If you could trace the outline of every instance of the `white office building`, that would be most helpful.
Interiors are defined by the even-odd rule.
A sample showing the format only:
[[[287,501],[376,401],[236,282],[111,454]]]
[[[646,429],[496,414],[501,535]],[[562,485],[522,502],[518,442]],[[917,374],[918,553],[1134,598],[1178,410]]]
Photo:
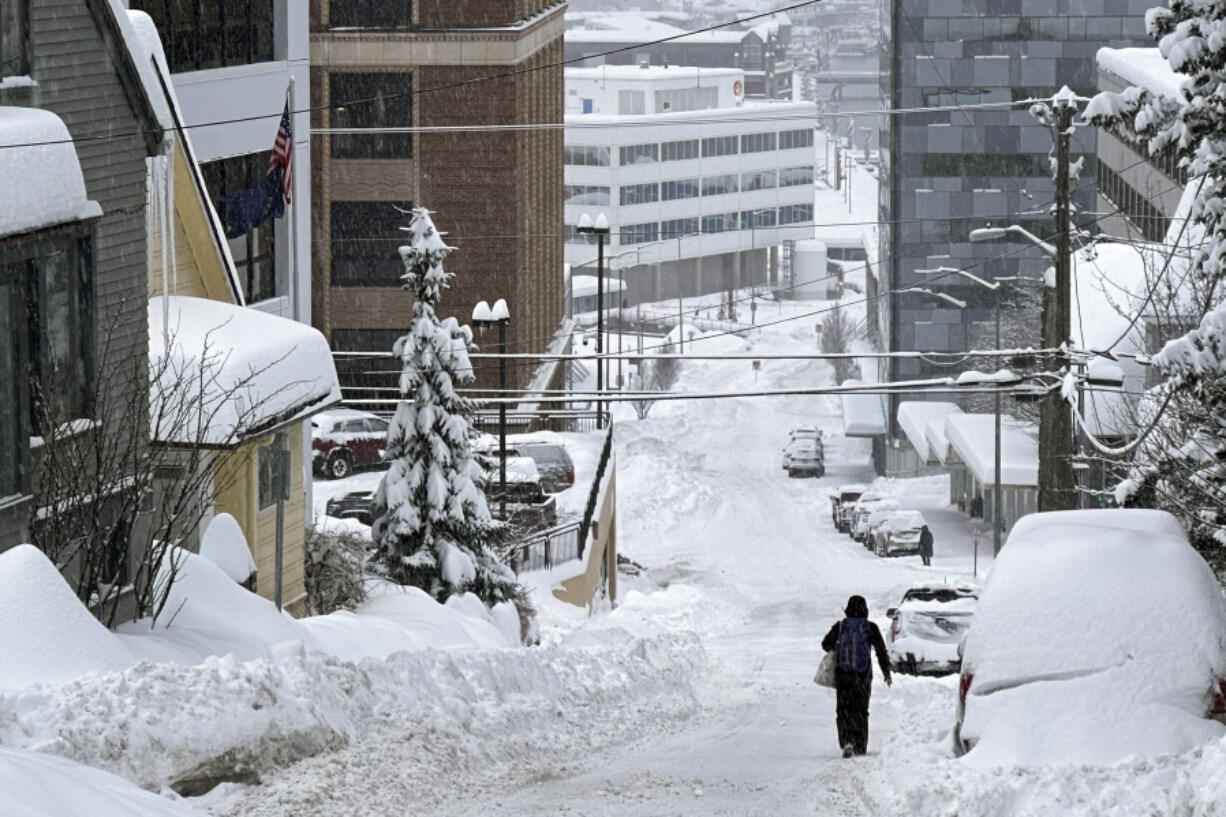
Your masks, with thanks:
[[[595,238],[576,231],[581,215],[604,213],[611,228],[605,249],[607,273],[623,281],[626,305],[749,287],[778,285],[778,248],[784,241],[813,237],[814,173],[813,103],[744,100],[744,72],[738,69],[608,65],[566,69],[565,186],[566,260],[576,275],[592,273],[596,265]]]
[[[310,324],[311,241],[310,216],[309,18],[307,0],[252,0],[237,4],[203,0],[170,3],[163,0],[128,0],[129,7],[149,13],[158,29],[173,82],[210,197],[225,220],[222,198],[255,186],[266,172],[290,81],[294,78],[293,109],[300,112],[293,117],[293,203],[283,216],[229,241],[230,248],[249,306]]]

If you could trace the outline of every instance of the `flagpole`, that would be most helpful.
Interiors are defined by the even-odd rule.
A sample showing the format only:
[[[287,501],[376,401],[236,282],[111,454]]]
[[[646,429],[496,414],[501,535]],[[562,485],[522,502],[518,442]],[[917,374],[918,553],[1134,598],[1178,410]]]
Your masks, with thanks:
[[[293,165],[296,164],[296,150],[293,144],[296,137],[296,129],[294,125],[295,106],[294,101],[295,77],[290,74],[287,90],[287,105],[289,110],[290,132],[290,165],[283,171],[290,174],[290,207],[288,233],[290,246],[289,267],[292,316],[293,320],[301,320],[300,303],[300,289],[297,275],[298,265],[298,249],[296,237],[296,220],[298,196],[293,188],[296,181]]]

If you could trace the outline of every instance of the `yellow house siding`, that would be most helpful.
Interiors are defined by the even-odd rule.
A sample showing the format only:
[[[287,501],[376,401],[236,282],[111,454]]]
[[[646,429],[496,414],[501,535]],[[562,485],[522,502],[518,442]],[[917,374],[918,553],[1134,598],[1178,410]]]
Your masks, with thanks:
[[[215,507],[217,511],[230,513],[238,522],[247,540],[257,567],[257,591],[262,597],[272,600],[275,594],[276,532],[276,505],[259,510],[259,449],[274,442],[274,437],[269,435],[241,446],[238,450],[219,455],[214,470]],[[290,497],[284,507],[282,586],[282,607],[300,610],[305,594],[304,555],[306,512],[302,446],[306,423],[298,422],[286,428],[286,445],[290,454]]]

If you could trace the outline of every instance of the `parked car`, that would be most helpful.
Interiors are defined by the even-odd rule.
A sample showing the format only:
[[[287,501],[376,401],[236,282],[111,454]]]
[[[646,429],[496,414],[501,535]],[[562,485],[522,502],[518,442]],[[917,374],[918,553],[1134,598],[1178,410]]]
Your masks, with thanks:
[[[354,519],[366,525],[373,524],[374,490],[348,492],[347,494],[329,499],[325,507],[325,511],[328,516],[344,519]]]
[[[979,591],[973,584],[951,585],[927,582],[912,587],[905,592],[898,605],[887,610],[891,623],[886,634],[887,649],[894,672],[916,675],[944,675],[957,672],[961,664],[958,648],[971,624]]]
[[[1138,509],[1049,511],[1027,515],[1016,523],[985,584],[963,647],[953,740],[956,753],[983,752],[986,759],[1006,758],[1009,764],[1110,764],[1132,755],[1181,754],[1226,734],[1218,720],[1226,718],[1226,601],[1212,570],[1190,545],[1180,523],[1167,512]]]
[[[565,490],[573,485],[575,480],[575,470],[573,461],[564,445],[536,439],[507,438],[507,457],[527,457],[533,460],[539,474],[541,485],[547,493],[555,493]],[[491,458],[496,470],[499,453],[497,437],[483,436],[475,444],[475,449],[487,457]]]
[[[824,475],[824,444],[822,440],[822,432],[814,426],[803,426],[789,430],[788,441],[783,450],[782,461],[782,468],[789,471],[789,476],[793,475],[791,471],[791,452],[800,442],[811,442],[816,449],[818,456],[823,462],[821,469],[817,476]],[[808,470],[806,467],[798,470]]]
[[[825,474],[824,455],[818,441],[801,438],[790,443],[785,451],[785,457],[788,463],[787,472],[789,477],[794,477],[798,475],[821,476]]]
[[[877,537],[882,525],[894,514],[898,512],[902,504],[897,500],[892,498],[877,501],[868,516],[866,524],[867,530],[862,542],[866,548],[872,550],[876,550]]]
[[[337,480],[349,476],[355,468],[377,464],[383,460],[387,445],[388,421],[370,413],[347,409],[335,409],[315,415],[312,419],[312,463],[314,472]]]
[[[864,485],[853,484],[838,487],[830,493],[832,521],[836,529],[840,532],[846,532],[849,523],[851,510],[854,504],[867,489]]]
[[[921,530],[927,523],[921,512],[914,510],[896,510],[889,514],[882,522],[875,534],[875,551],[878,556],[891,556],[918,553]]]
[[[893,498],[884,493],[876,491],[865,491],[853,506],[848,532],[856,542],[864,542],[867,535],[867,518],[882,500],[892,500]]]

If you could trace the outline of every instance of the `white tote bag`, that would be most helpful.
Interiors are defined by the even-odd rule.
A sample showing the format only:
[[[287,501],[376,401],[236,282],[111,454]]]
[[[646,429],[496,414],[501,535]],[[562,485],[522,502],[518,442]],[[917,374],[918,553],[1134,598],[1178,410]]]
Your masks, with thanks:
[[[835,684],[835,676],[836,656],[835,652],[831,651],[825,654],[819,664],[813,679],[814,683],[820,686],[834,688]]]

